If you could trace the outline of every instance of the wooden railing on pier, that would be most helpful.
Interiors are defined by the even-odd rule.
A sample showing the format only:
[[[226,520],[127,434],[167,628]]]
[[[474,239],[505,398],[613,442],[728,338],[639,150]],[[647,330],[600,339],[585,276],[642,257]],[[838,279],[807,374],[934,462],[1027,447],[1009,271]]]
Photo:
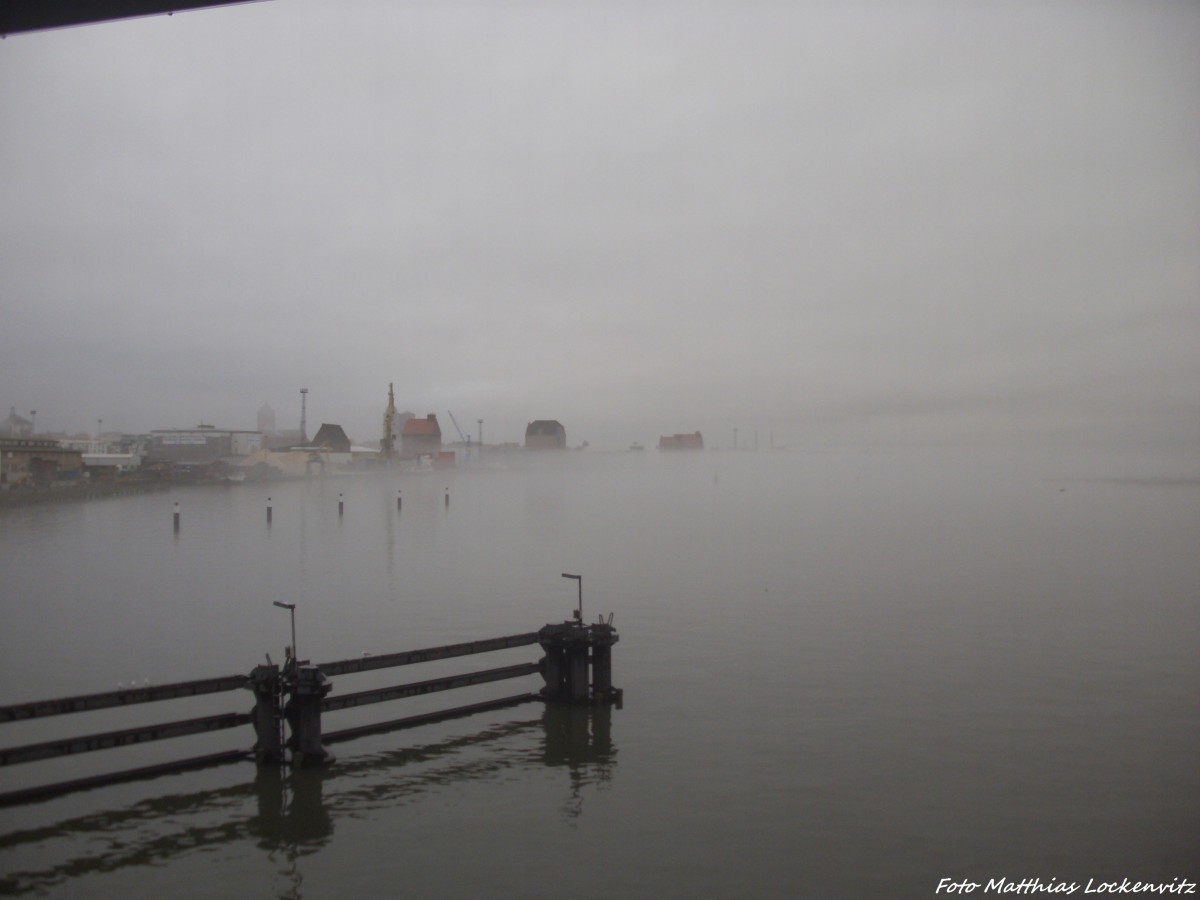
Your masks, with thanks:
[[[422,650],[416,650],[384,655],[370,656],[320,664],[318,668],[328,677],[358,673],[383,668],[413,664],[494,651],[539,643],[539,631],[509,636],[457,644]]]
[[[244,675],[221,677],[162,685],[137,687],[102,693],[0,706],[0,723],[131,705],[229,691],[249,687],[249,677]]]
[[[622,694],[611,686],[611,647],[618,639],[611,624],[585,625],[569,622],[532,632],[430,648],[316,664],[290,661],[282,668],[272,664],[257,667],[248,675],[236,675],[0,706],[0,724],[239,690],[250,689],[256,697],[253,711],[225,713],[4,748],[0,748],[0,767],[250,725],[255,726],[255,749],[223,752],[0,794],[0,805],[25,802],[71,791],[255,757],[260,764],[326,764],[333,760],[323,745],[383,731],[415,726],[540,699],[574,702],[613,702]],[[541,672],[547,684],[543,690],[322,734],[320,714],[371,704],[527,676]],[[547,654],[541,660],[328,697],[328,678],[520,647],[540,643]],[[290,727],[291,737],[284,741],[284,723]]]

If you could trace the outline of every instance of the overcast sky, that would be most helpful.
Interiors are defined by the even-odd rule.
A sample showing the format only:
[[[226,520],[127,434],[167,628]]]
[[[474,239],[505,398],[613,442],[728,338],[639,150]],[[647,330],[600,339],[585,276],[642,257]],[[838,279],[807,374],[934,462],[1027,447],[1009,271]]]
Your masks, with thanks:
[[[748,3],[352,2],[278,0],[8,37],[0,48],[0,416],[36,409],[38,430],[137,430],[206,424],[250,429],[263,402],[273,405],[281,428],[299,426],[299,388],[308,387],[309,423],[340,422],[359,443],[378,440],[389,381],[402,411],[436,412],[451,436],[448,412],[489,441],[520,441],[530,419],[559,418],[571,442],[609,448],[702,428],[711,447],[759,436],[798,446],[900,440],[1200,448],[1200,4],[1192,2],[810,2]]]

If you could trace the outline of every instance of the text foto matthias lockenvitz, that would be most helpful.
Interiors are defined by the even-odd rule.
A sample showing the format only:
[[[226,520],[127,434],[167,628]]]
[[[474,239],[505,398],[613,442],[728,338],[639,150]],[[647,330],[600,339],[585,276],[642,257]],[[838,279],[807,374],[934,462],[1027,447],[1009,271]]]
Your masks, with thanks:
[[[942,878],[938,884],[936,893],[950,895],[970,895],[982,889],[982,894],[1010,894],[1021,895],[1050,894],[1071,895],[1081,891],[1086,895],[1185,895],[1196,894],[1197,884],[1182,877],[1177,878],[1169,882],[1150,882],[1126,878],[1119,881],[1106,881],[1089,878],[1086,883],[1056,879],[1029,878],[1016,880],[1005,877],[989,879],[985,882],[978,882],[967,879]]]

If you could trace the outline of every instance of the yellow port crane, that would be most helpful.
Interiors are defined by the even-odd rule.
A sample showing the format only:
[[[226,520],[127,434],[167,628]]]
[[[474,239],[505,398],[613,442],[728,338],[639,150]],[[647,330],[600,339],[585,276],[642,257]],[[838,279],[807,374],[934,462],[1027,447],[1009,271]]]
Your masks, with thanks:
[[[395,427],[396,413],[393,384],[389,383],[388,403],[383,420],[383,438],[381,442],[381,448],[384,459],[391,460],[394,456],[395,441],[397,436],[394,432]]]

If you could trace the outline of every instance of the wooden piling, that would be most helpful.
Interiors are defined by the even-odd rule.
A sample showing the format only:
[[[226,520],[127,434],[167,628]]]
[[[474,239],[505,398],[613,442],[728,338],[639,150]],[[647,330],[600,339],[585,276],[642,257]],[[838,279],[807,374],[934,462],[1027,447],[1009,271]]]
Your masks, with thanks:
[[[323,747],[321,739],[321,714],[322,700],[331,689],[332,685],[318,667],[313,665],[296,665],[289,674],[290,698],[283,709],[292,734],[287,743],[292,752],[292,765],[300,767],[330,765],[334,760],[333,755]]]
[[[622,691],[611,684],[611,648],[620,638],[610,624],[602,623],[585,625],[577,621],[568,621],[558,625],[547,625],[538,632],[538,639],[546,654],[542,664],[545,684],[542,694],[548,700],[578,704],[596,704],[618,702],[622,699]]]
[[[283,716],[281,706],[282,687],[279,666],[271,664],[258,666],[251,673],[249,686],[255,695],[255,706],[252,712],[252,722],[257,740],[253,748],[255,758],[259,765],[279,765],[284,761],[283,744]]]

